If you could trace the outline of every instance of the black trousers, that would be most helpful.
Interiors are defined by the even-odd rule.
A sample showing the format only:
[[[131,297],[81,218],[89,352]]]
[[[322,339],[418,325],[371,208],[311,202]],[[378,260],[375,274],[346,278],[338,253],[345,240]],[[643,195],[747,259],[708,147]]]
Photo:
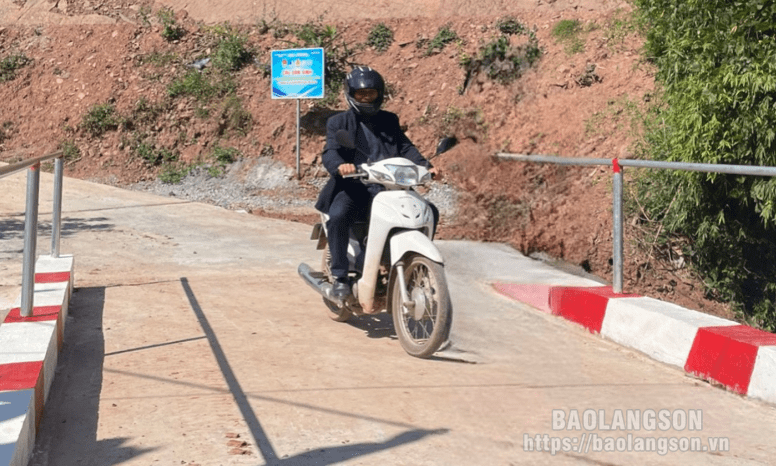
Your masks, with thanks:
[[[358,220],[367,220],[373,196],[367,189],[347,189],[339,192],[334,198],[329,209],[327,225],[328,242],[331,255],[331,274],[337,278],[344,278],[348,277],[349,263],[347,255],[350,227]]]
[[[350,227],[359,220],[368,220],[372,201],[377,192],[370,191],[364,184],[340,191],[334,198],[329,209],[327,225],[328,240],[331,256],[331,274],[337,278],[347,278],[349,269],[349,263],[347,255]],[[439,218],[439,211],[434,204],[430,203],[434,219],[434,234]]]

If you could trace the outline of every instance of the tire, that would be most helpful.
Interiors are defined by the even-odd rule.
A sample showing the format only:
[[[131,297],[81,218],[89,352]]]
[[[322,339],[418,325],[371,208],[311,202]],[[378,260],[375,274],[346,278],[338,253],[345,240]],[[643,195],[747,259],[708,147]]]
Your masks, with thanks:
[[[452,321],[452,306],[443,266],[421,255],[411,254],[405,259],[404,277],[408,295],[416,304],[416,310],[407,310],[402,304],[399,279],[393,279],[391,289],[391,306],[395,330],[402,347],[408,354],[420,358],[428,358],[444,344],[449,337]],[[418,313],[422,313],[419,319],[416,319]]]
[[[327,308],[326,314],[333,320],[339,322],[346,322],[352,316],[352,312],[346,303],[341,309],[334,303],[323,297],[323,301]],[[327,243],[323,251],[321,269],[325,276],[326,276],[330,283],[333,283],[333,279],[331,273],[331,256],[328,244]]]

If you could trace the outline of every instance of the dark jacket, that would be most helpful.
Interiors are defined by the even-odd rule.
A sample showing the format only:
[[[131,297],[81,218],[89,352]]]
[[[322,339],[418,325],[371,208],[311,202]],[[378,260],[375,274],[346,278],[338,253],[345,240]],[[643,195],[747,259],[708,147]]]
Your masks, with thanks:
[[[351,179],[343,179],[338,173],[339,166],[344,163],[360,164],[369,161],[373,162],[387,158],[399,156],[404,157],[421,166],[430,167],[429,163],[421,154],[400,128],[398,116],[390,112],[382,111],[370,118],[369,123],[374,133],[382,143],[382,147],[378,151],[373,147],[368,147],[362,132],[358,131],[360,119],[352,109],[345,112],[334,115],[327,120],[327,139],[322,158],[323,165],[332,176],[322,190],[315,206],[317,210],[327,213],[334,198],[341,190],[351,188],[362,192],[364,186],[360,181]],[[335,135],[338,130],[346,130],[351,141],[354,141],[358,149],[349,149],[340,145],[336,140]]]

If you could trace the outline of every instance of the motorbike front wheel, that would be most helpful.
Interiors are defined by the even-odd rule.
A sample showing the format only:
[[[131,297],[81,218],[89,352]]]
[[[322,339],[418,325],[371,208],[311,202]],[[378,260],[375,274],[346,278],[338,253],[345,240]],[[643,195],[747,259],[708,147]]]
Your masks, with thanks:
[[[391,293],[392,313],[396,333],[403,348],[410,355],[421,358],[428,358],[442,346],[448,339],[452,323],[452,306],[443,266],[421,255],[411,254],[404,262],[404,281],[407,288],[407,295],[414,308],[409,308],[403,304],[400,280],[394,278]]]

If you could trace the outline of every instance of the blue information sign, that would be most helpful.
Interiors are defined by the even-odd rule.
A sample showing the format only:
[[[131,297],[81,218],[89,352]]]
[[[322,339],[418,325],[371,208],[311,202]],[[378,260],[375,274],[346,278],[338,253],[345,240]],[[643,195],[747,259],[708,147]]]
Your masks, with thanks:
[[[271,52],[272,99],[311,99],[324,97],[324,48],[312,48],[310,49],[297,49],[277,50]]]

